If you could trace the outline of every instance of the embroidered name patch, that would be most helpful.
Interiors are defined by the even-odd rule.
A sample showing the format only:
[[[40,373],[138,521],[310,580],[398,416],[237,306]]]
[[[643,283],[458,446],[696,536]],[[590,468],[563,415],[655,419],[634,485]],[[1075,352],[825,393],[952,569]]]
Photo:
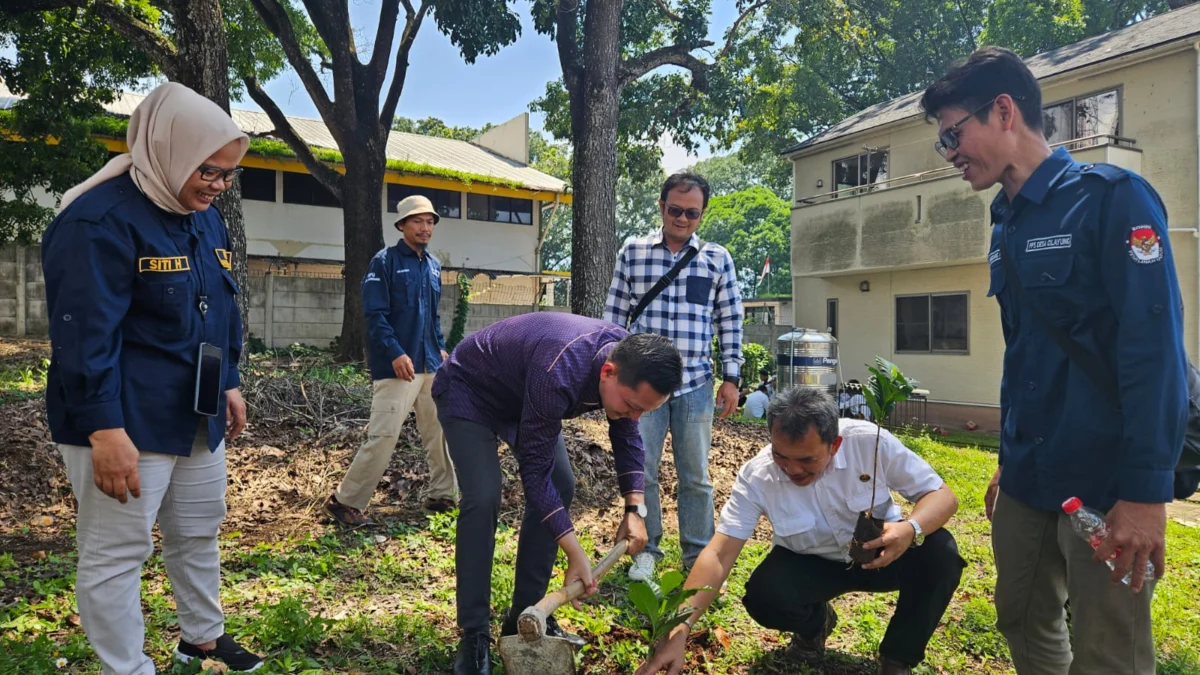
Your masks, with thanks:
[[[231,270],[231,265],[232,261],[231,252],[225,249],[214,249],[219,262],[222,267],[227,270]]]
[[[1158,262],[1163,259],[1163,251],[1161,242],[1153,227],[1149,225],[1140,225],[1132,228],[1129,240],[1131,259],[1140,264],[1148,264]]]
[[[138,259],[138,272],[167,272],[186,271],[190,270],[190,264],[189,259],[185,256],[180,256],[176,257],[143,257]]]
[[[1072,235],[1056,235],[1053,236],[1031,239],[1027,241],[1025,252],[1027,253],[1047,250],[1071,248]]]
[[[996,248],[990,252],[988,258],[989,266],[993,266],[1000,262],[1001,257],[1000,249]]]

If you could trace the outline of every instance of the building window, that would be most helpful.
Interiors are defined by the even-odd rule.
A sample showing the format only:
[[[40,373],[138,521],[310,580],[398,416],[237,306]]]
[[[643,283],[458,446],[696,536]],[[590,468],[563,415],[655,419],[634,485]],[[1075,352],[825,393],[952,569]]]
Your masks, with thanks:
[[[1119,98],[1119,91],[1114,89],[1057,103],[1043,108],[1043,133],[1049,144],[1065,143],[1072,140],[1097,136],[1118,136],[1120,119]],[[1091,145],[1101,143],[1102,138],[1082,145]]]
[[[895,297],[895,352],[968,353],[968,293],[948,293],[927,295],[899,296]]]
[[[467,194],[467,211],[469,219],[494,222],[532,225],[533,200],[475,194]]]
[[[276,202],[276,171],[258,168],[243,167],[243,171],[239,176],[242,192],[242,199],[270,202]]]
[[[888,180],[888,150],[884,149],[862,154],[857,156],[833,161],[833,185],[835,191],[879,183]]]
[[[838,336],[838,299],[827,299],[827,305],[826,326],[829,333],[835,338]]]
[[[394,214],[397,210],[397,204],[403,199],[413,195],[422,195],[430,199],[439,215],[444,218],[460,219],[462,206],[461,192],[455,191],[389,183],[387,183],[387,211]]]
[[[341,204],[337,197],[327,189],[317,180],[309,174],[303,173],[283,172],[283,203],[311,206],[340,208]]]

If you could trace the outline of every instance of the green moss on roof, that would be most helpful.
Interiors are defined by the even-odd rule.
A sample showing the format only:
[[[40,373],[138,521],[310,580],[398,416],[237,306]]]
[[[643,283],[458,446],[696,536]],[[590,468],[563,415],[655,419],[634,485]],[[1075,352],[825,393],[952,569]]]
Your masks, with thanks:
[[[523,183],[497,177],[448,169],[427,164],[401,160],[389,159],[386,164],[387,170],[392,172],[436,177],[457,181],[465,184],[480,183],[515,188],[526,188]],[[296,159],[296,153],[284,142],[270,138],[252,137],[250,141],[249,154],[262,157],[286,159]],[[109,115],[102,115],[92,120],[91,132],[96,135],[120,139],[125,139],[129,120]],[[339,151],[309,146],[315,157],[321,161],[337,164],[343,163],[343,156]]]

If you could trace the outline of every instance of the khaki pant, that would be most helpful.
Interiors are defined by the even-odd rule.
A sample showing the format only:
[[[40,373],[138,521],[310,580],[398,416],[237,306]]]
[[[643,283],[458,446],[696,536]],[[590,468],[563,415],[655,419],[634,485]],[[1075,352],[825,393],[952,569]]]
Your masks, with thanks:
[[[220,605],[219,526],[225,515],[226,472],[224,443],[210,454],[205,433],[200,431],[188,458],[141,451],[138,466],[142,497],[122,503],[106,495],[94,484],[91,448],[78,446],[59,445],[78,505],[77,528],[78,557],[76,591],[81,624],[101,664],[102,675],[155,675],[154,663],[144,653],[144,623],[140,596],[141,567],[153,551],[152,528],[157,520],[162,534],[162,555],[175,598],[182,639],[194,645],[215,640],[224,633],[223,614]]]
[[[1156,668],[1150,609],[1154,582],[1147,582],[1140,593],[1134,594],[1127,585],[1110,581],[1111,570],[1103,563],[1093,561],[1091,547],[1073,532],[1066,514],[1036,510],[1000,491],[993,515],[992,532],[997,574],[995,597],[999,629],[1007,640],[1018,675],[1153,675]],[[1074,651],[1063,606],[1069,598]]]
[[[456,490],[455,475],[431,393],[434,374],[416,374],[413,382],[392,378],[374,381],[374,390],[367,439],[356,454],[350,468],[337,490],[336,498],[339,503],[361,510],[365,509],[389,464],[404,422],[415,405],[417,427],[426,451],[430,475],[428,498],[454,498]]]

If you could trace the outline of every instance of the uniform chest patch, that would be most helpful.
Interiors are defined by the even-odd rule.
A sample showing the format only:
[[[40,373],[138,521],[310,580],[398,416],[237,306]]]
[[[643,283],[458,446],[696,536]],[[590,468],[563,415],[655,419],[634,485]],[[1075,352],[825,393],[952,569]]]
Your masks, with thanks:
[[[232,260],[230,251],[223,249],[214,249],[219,263],[224,270],[231,270],[231,264]]]
[[[138,259],[138,272],[169,272],[186,271],[190,270],[190,264],[189,259],[185,256],[180,256],[176,257],[142,257]]]
[[[1052,236],[1031,239],[1027,241],[1025,253],[1057,249],[1069,249],[1072,244],[1072,235],[1056,235]]]
[[[1158,262],[1163,259],[1163,253],[1162,244],[1153,227],[1149,225],[1140,225],[1132,228],[1129,238],[1130,255],[1134,262],[1141,264],[1148,264]]]

